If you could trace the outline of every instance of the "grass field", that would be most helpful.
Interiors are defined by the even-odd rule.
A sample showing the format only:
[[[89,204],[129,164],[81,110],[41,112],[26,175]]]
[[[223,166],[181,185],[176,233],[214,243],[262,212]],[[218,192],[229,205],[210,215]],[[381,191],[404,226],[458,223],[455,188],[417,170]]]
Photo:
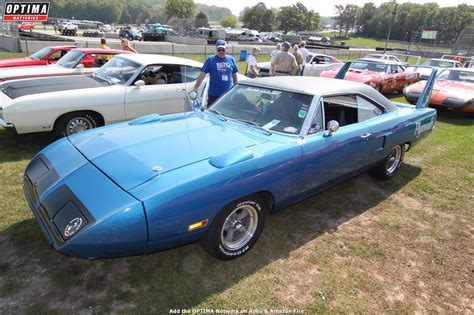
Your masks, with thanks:
[[[54,139],[48,134],[15,136],[0,128],[0,314],[81,313],[146,313],[167,314],[172,309],[303,310],[305,314],[334,313],[473,313],[473,260],[474,174],[472,170],[474,151],[473,119],[450,113],[439,113],[437,124],[432,134],[405,156],[405,163],[392,180],[381,182],[365,174],[356,177],[268,218],[265,229],[258,243],[248,254],[237,260],[224,263],[209,257],[195,244],[144,256],[91,261],[62,256],[50,249],[24,198],[21,186],[23,172],[30,158]],[[399,95],[389,95],[393,100],[403,102]]]

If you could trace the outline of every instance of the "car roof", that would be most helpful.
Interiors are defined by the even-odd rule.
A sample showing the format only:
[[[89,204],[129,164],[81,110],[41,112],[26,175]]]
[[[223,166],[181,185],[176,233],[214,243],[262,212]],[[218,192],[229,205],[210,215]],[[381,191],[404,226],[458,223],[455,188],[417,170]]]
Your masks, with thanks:
[[[48,48],[57,49],[72,48],[77,48],[77,46],[75,45],[60,45],[56,46],[48,46]]]
[[[388,110],[393,110],[395,107],[390,100],[386,98],[381,94],[371,87],[365,84],[352,81],[317,77],[303,76],[292,76],[290,80],[287,76],[277,76],[275,77],[267,77],[238,81],[241,83],[247,85],[257,86],[306,94],[323,96],[360,93],[367,96],[386,108]]]
[[[474,74],[474,68],[462,68],[456,67],[452,67],[450,68],[446,68],[442,69],[442,71],[446,70],[450,70],[466,72],[473,72]]]
[[[151,54],[138,54],[131,54],[120,56],[132,61],[138,63],[145,65],[150,64],[174,64],[187,65],[197,67],[202,67],[202,63],[189,59],[184,58],[165,55]]]
[[[395,61],[391,60],[384,59],[370,58],[361,58],[356,61],[363,61],[376,63],[380,63],[388,65],[401,65],[400,62]]]
[[[93,48],[74,48],[76,49],[72,49],[72,51],[80,51],[87,54],[88,53],[96,53],[101,54],[99,53],[104,53],[109,52],[107,53],[124,54],[130,54],[133,52],[116,49],[111,49]]]
[[[460,61],[449,59],[435,58],[431,58],[428,60],[432,61],[430,60],[438,61],[451,62],[455,62],[460,63]]]

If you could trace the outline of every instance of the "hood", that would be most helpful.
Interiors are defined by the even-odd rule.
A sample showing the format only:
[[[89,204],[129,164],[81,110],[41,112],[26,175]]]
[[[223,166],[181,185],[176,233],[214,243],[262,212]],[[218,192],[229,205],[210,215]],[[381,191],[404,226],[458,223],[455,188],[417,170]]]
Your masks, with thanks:
[[[38,65],[26,67],[13,67],[0,70],[0,81],[5,81],[24,78],[46,76],[58,74],[69,74],[75,71],[80,75],[80,71],[76,69],[70,69],[53,64],[51,65]]]
[[[5,67],[9,67],[20,66],[30,64],[38,64],[42,62],[34,59],[30,57],[23,57],[21,58],[14,58],[10,59],[0,60],[0,68]]]
[[[188,114],[187,120],[184,114],[180,114],[163,116],[161,120],[149,122],[145,119],[143,124],[134,124],[124,123],[88,132],[80,133],[70,138],[71,143],[92,163],[123,189],[127,191],[161,174],[204,160],[223,154],[236,149],[252,146],[268,141],[230,127],[206,114]]]
[[[365,70],[361,70],[349,69],[345,75],[343,80],[348,80],[362,83],[366,83],[377,80],[377,79],[381,80],[383,75],[379,73],[371,71]],[[339,71],[341,69],[336,69],[338,70],[333,70],[323,71],[320,76],[323,77],[330,78],[334,78]]]
[[[259,62],[261,63],[257,63],[257,67],[260,69],[270,69],[271,65],[271,63],[269,62]]]
[[[31,79],[27,79],[8,82],[3,84],[1,88],[2,92],[12,99],[27,95],[31,95],[52,92],[83,89],[90,88],[107,86],[108,83],[99,79],[94,79],[92,76],[79,75],[75,76],[69,76],[51,77]]]
[[[433,91],[439,91],[452,94],[454,96],[458,93],[470,93],[474,94],[474,84],[467,82],[461,82],[446,80],[437,80],[434,85]],[[420,81],[410,86],[409,88],[411,92],[421,93],[427,81]]]

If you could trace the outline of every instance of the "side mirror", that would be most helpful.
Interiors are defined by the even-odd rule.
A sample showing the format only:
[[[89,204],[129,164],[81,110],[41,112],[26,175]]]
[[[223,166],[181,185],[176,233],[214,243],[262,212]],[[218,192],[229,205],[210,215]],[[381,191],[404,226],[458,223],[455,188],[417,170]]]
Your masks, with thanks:
[[[334,132],[338,131],[339,127],[339,123],[337,121],[333,120],[332,120],[328,122],[327,127],[327,134],[324,135],[327,136],[331,136]]]
[[[75,68],[82,71],[84,68],[84,64],[78,64]]]
[[[138,87],[145,86],[145,82],[143,80],[139,80],[135,82],[134,85],[134,86]]]

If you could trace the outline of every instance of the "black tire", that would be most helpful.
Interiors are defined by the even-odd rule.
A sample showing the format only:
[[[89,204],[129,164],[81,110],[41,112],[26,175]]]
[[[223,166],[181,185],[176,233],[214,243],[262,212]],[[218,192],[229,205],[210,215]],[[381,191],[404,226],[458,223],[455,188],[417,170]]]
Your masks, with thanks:
[[[54,132],[57,137],[60,138],[74,134],[78,132],[95,128],[102,125],[101,119],[97,116],[99,115],[89,112],[71,112],[73,113],[66,114],[60,117],[55,123]]]
[[[235,201],[223,208],[221,212],[217,215],[208,231],[200,242],[203,249],[213,256],[221,260],[231,260],[240,257],[249,251],[256,242],[263,231],[265,220],[265,214],[268,206],[265,203],[258,195],[251,195]],[[237,233],[234,242],[233,233]],[[245,216],[239,219],[243,215]]]
[[[401,166],[403,160],[405,149],[405,145],[397,145],[392,149],[387,157],[379,164],[372,169],[370,173],[375,177],[382,180],[387,180],[393,177]]]

